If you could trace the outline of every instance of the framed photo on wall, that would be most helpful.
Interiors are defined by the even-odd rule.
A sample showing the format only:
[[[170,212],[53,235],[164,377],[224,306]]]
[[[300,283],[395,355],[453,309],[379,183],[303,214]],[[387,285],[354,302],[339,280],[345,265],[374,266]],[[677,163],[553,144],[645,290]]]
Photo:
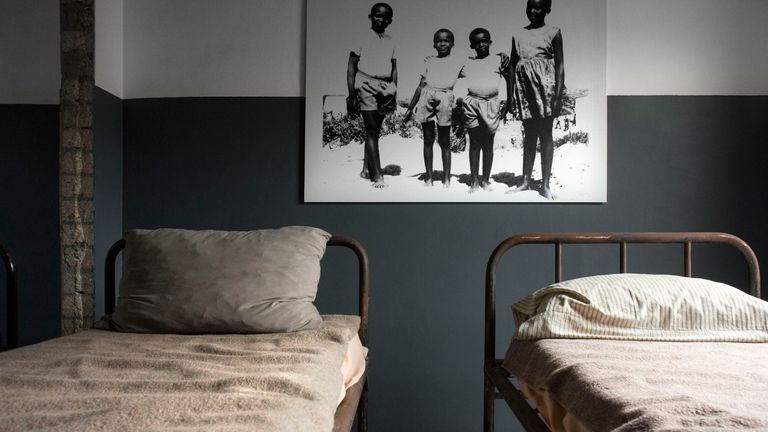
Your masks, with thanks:
[[[606,202],[607,183],[606,64],[606,0],[449,0],[366,2],[358,0],[307,1],[306,50],[306,110],[304,200],[312,202]]]

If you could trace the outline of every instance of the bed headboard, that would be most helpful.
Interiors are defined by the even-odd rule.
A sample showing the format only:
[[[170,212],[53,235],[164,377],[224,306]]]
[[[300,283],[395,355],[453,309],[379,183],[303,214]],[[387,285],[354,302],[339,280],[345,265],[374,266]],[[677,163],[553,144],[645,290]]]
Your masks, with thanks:
[[[364,346],[368,345],[367,333],[368,325],[368,310],[369,268],[367,255],[361,244],[355,240],[346,236],[334,235],[328,240],[327,245],[332,246],[342,246],[350,249],[355,253],[358,260],[358,298],[359,314],[361,321],[359,332],[359,336]],[[105,313],[110,314],[114,312],[116,301],[115,268],[116,260],[119,254],[125,247],[125,239],[120,239],[111,246],[106,256],[105,269]]]
[[[749,293],[760,298],[760,277],[758,260],[750,247],[741,239],[731,234],[712,232],[587,232],[583,233],[569,232],[567,233],[534,233],[515,235],[504,240],[495,249],[489,258],[486,270],[485,293],[485,352],[486,360],[492,360],[495,356],[495,281],[496,267],[501,257],[511,248],[523,244],[553,244],[555,252],[555,281],[562,281],[562,250],[564,244],[614,244],[618,245],[619,261],[619,273],[627,272],[627,245],[632,244],[682,244],[684,249],[683,263],[685,276],[692,277],[692,250],[694,244],[716,243],[729,245],[735,248],[743,255],[749,270]]]
[[[0,246],[0,258],[4,264],[6,277],[6,308],[7,312],[6,333],[6,341],[3,345],[0,337],[0,351],[8,350],[18,347],[18,291],[16,275],[16,269],[15,264],[11,256],[1,243]]]

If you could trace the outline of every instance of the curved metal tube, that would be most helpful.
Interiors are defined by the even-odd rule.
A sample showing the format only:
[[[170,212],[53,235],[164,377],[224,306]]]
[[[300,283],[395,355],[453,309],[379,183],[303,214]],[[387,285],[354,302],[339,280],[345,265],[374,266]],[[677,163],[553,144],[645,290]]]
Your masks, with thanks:
[[[0,258],[2,259],[6,273],[6,298],[7,320],[6,328],[7,332],[7,341],[4,349],[8,350],[18,347],[18,289],[16,273],[16,267],[13,259],[2,244],[0,244]]]

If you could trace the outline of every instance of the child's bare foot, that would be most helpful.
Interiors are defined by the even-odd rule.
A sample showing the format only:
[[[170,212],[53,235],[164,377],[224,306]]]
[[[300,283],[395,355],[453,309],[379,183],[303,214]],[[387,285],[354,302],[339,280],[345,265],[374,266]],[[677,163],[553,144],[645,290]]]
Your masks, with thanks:
[[[469,191],[467,192],[471,194],[478,191],[480,187],[480,184],[477,182],[473,182],[471,185]]]
[[[364,167],[361,171],[360,173],[360,177],[364,179],[370,179],[369,173],[367,168]]]
[[[491,186],[489,181],[482,181],[480,185],[481,188],[486,191],[492,191],[493,189]]]
[[[444,179],[442,182],[444,188],[449,188],[451,183],[450,180],[451,179]]]
[[[524,180],[520,185],[506,192],[507,193],[519,192],[524,191],[531,190],[531,188],[530,184],[528,180]]]
[[[554,200],[555,198],[554,194],[551,191],[550,187],[548,186],[542,186],[540,193],[543,197],[549,200]]]
[[[373,181],[373,187],[379,189],[384,188],[388,186],[384,180],[384,178],[383,176],[378,179]]]
[[[433,186],[433,179],[431,178],[427,178],[425,179],[424,180],[424,185],[427,186]]]

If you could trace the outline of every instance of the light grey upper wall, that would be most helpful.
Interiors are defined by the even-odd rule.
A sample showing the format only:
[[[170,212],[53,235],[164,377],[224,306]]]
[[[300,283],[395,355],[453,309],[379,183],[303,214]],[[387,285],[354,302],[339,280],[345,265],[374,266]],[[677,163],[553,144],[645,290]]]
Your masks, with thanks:
[[[0,15],[0,104],[59,104],[60,69],[59,0],[0,0],[2,11]],[[96,85],[119,97],[123,97],[123,29],[122,18],[123,0],[95,0],[96,23],[95,70]]]
[[[620,95],[768,95],[768,0],[608,0],[608,35],[607,84],[608,94]]]
[[[302,96],[304,91],[303,78],[303,32],[304,0],[131,0],[124,4],[124,90],[126,98],[200,96]]]
[[[0,86],[0,104],[58,104],[60,83],[59,0],[0,0]]]
[[[132,0],[119,7],[123,0],[97,0],[97,22],[96,63],[97,85],[122,98],[193,96],[304,96],[304,18],[305,0],[162,0]],[[731,95],[768,94],[768,57],[766,47],[768,39],[768,0],[608,0],[607,93],[615,95],[700,95],[723,94]],[[4,10],[0,17],[0,104],[58,104],[60,75],[59,46],[59,3],[55,0],[0,0]]]
[[[125,3],[125,29],[124,86],[126,98],[190,96],[304,96],[304,9],[306,0],[225,0],[214,2],[207,0],[132,0]],[[608,0],[607,93],[617,95],[659,95],[768,94],[768,57],[766,53],[768,0]]]
[[[118,97],[123,98],[123,37],[124,32],[123,23],[123,0],[95,0],[95,85]]]

